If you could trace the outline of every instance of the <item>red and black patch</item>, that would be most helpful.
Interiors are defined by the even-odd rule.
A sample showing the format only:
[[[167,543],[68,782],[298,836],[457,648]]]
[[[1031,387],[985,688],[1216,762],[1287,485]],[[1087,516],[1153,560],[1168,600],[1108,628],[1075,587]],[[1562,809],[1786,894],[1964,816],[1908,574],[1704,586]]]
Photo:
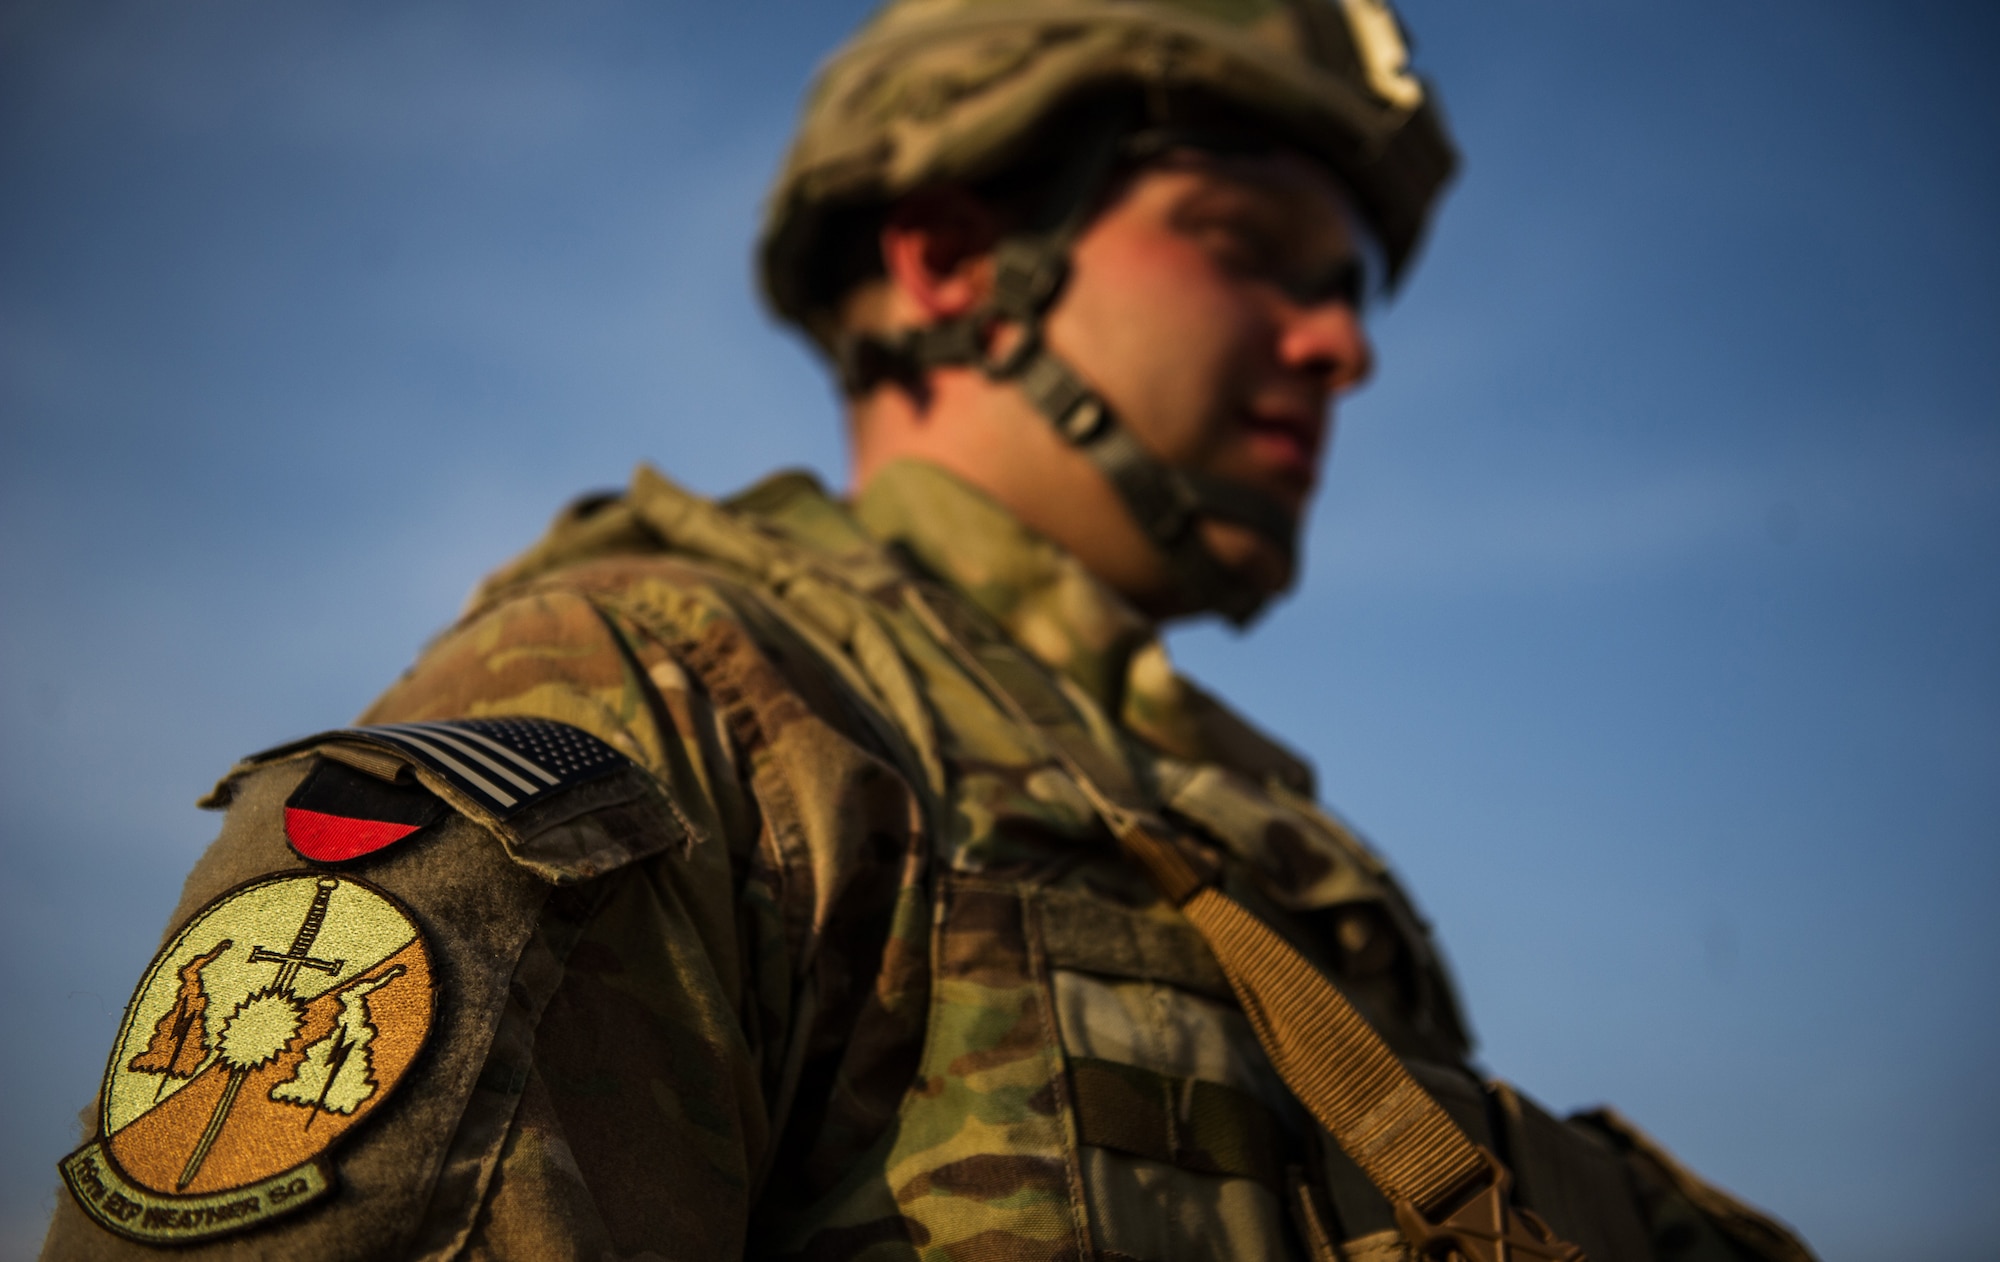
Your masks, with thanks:
[[[285,832],[290,845],[305,858],[324,863],[336,863],[359,858],[403,840],[444,818],[449,808],[425,787],[400,780],[392,782],[322,757],[285,804]]]

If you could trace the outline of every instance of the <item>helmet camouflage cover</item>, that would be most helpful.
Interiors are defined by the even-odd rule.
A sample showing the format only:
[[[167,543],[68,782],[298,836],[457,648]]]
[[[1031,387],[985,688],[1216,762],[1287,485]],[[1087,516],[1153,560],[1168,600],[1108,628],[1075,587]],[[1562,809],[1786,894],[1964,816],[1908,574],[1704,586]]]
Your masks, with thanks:
[[[832,309],[841,297],[838,269],[826,267],[828,226],[840,213],[884,207],[908,191],[943,182],[976,182],[1032,155],[1038,125],[1079,96],[1128,84],[1158,101],[1192,94],[1222,103],[1327,164],[1346,182],[1381,246],[1391,281],[1401,272],[1418,244],[1436,196],[1452,172],[1456,157],[1430,92],[1409,70],[1401,28],[1385,0],[890,0],[823,68],[804,109],[800,129],[769,201],[760,250],[761,281],[775,310],[830,345]]]

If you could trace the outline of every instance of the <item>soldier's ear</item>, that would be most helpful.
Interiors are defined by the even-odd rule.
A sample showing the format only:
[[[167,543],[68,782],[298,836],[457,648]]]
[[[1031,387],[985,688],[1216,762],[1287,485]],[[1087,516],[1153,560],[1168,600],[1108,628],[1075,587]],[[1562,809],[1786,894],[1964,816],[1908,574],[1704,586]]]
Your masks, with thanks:
[[[903,293],[921,312],[934,319],[947,319],[970,313],[986,300],[992,285],[992,251],[1000,235],[1000,222],[994,211],[963,187],[944,186],[922,190],[904,197],[891,208],[880,232],[880,245],[884,270],[892,286]]]

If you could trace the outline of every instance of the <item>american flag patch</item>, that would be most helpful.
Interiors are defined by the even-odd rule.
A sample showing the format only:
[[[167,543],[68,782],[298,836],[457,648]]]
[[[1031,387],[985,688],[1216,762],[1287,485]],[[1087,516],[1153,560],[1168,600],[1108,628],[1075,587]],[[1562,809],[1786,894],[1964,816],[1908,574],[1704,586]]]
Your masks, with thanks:
[[[315,741],[347,739],[388,746],[437,773],[504,821],[551,794],[617,770],[629,762],[624,755],[585,731],[561,722],[532,718],[483,718],[356,727],[327,733]]]

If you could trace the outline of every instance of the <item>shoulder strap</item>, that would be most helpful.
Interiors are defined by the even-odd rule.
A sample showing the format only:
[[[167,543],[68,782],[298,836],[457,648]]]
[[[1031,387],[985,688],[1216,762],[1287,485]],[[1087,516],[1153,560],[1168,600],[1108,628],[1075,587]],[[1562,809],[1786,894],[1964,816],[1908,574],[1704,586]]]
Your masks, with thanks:
[[[1036,732],[1084,793],[1128,857],[1140,865],[1207,942],[1271,1061],[1293,1094],[1389,1199],[1405,1237],[1420,1257],[1485,1262],[1533,1258],[1583,1262],[1582,1250],[1557,1238],[1533,1212],[1514,1207],[1509,1199],[1510,1174],[1493,1153],[1474,1143],[1406,1069],[1371,1026],[1331,982],[1272,927],[1218,886],[1219,873],[1185,846],[1176,831],[1143,801],[1127,769],[1107,757],[1074,719],[1057,712],[1017,677],[1037,669],[1007,644],[968,647],[914,586],[905,589],[911,609],[938,640],[1020,725]]]

